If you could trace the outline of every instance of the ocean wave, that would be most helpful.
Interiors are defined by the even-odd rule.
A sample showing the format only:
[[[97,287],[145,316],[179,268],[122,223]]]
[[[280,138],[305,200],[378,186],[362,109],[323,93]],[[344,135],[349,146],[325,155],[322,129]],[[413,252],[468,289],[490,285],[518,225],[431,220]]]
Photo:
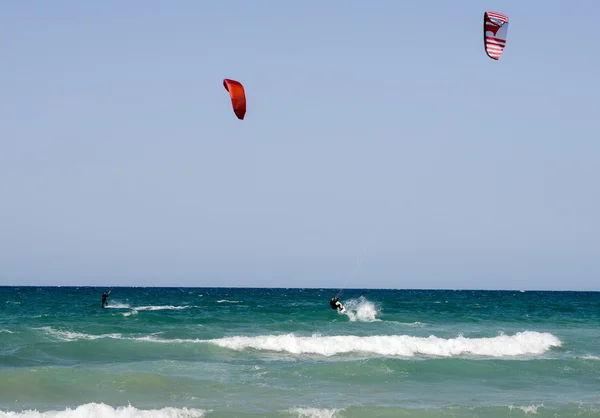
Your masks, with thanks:
[[[47,334],[65,342],[81,340],[93,340],[105,338],[123,339],[122,334],[117,333],[96,335],[77,332],[72,331],[68,331],[56,330],[48,326],[47,327],[35,328],[34,329],[42,331]]]
[[[426,325],[425,323],[419,322],[417,322],[419,321],[410,323],[398,322],[396,321],[397,324],[405,326],[416,327],[425,327]]]
[[[364,406],[347,406],[342,408],[293,407],[284,410],[264,412],[259,414],[247,411],[218,411],[184,407],[183,408],[167,407],[156,409],[139,409],[130,405],[123,407],[112,407],[103,403],[86,403],[73,409],[53,410],[41,412],[37,410],[9,411],[0,411],[0,418],[204,418],[212,415],[219,416],[278,417],[287,416],[301,418],[340,418],[347,417],[400,416],[439,418],[451,416],[520,417],[532,416],[546,418],[561,416],[597,417],[599,411],[596,407],[583,405],[574,403],[557,407],[548,407],[542,404],[526,405],[492,405],[488,406],[454,405],[439,408],[431,407]]]
[[[35,328],[61,341],[70,342],[81,340],[113,339],[120,340],[143,341],[147,342],[164,343],[196,342],[199,340],[189,340],[179,339],[163,340],[155,337],[155,335],[160,333],[154,333],[150,335],[137,337],[129,336],[124,336],[120,333],[100,334],[88,334],[79,332],[64,330],[56,330],[50,327],[43,327],[41,328]]]
[[[144,306],[134,307],[133,309],[137,311],[148,311],[169,310],[181,310],[193,308],[196,306],[187,305],[181,306],[163,305],[159,305],[161,306]]]
[[[379,356],[389,356],[412,357],[416,356],[453,357],[468,355],[483,356],[498,358],[542,354],[554,347],[560,347],[563,343],[552,334],[532,331],[519,332],[512,336],[506,335],[484,338],[466,338],[462,336],[454,338],[440,338],[432,335],[428,337],[417,337],[405,335],[357,336],[348,335],[334,336],[322,336],[317,334],[312,336],[298,336],[294,334],[253,336],[236,336],[205,340],[201,339],[157,339],[156,334],[144,336],[124,336],[118,333],[94,335],[70,331],[55,330],[50,327],[44,327],[39,329],[63,341],[90,340],[106,338],[168,344],[183,343],[207,343],[237,351],[249,349],[266,351],[285,352],[293,354],[313,354],[327,356],[355,353],[369,354]]]
[[[196,308],[197,306],[186,305],[182,306],[164,305],[152,306],[154,305],[144,306],[140,306],[132,307],[128,304],[125,304],[116,302],[114,303],[110,303],[104,307],[106,308],[113,309],[130,309],[130,312],[123,312],[120,314],[126,317],[133,315],[137,315],[141,311],[150,311],[173,310],[183,310],[187,309]]]
[[[170,310],[180,310],[189,309],[197,306],[186,305],[182,306],[164,305],[152,306],[154,305],[144,306],[140,306],[132,307],[128,304],[120,303],[116,302],[114,303],[110,303],[105,306],[105,308],[114,309],[130,309],[138,311],[147,311]]]
[[[73,409],[68,408],[61,411],[54,411],[40,412],[36,410],[28,410],[20,412],[6,412],[0,411],[0,418],[82,418],[91,417],[114,418],[197,418],[204,417],[207,411],[199,409],[187,408],[177,408],[167,407],[160,409],[141,410],[131,406],[114,408],[103,403],[88,403],[77,407]]]
[[[108,302],[106,306],[105,304],[105,308],[112,309],[131,309],[131,306],[128,304],[121,303],[115,302]]]
[[[343,409],[331,409],[309,408],[292,408],[284,412],[297,416],[299,418],[336,418]]]
[[[220,300],[215,303],[240,303],[243,301],[229,300]]]
[[[553,347],[562,346],[561,340],[549,333],[541,333],[532,331],[518,332],[514,336],[503,335],[487,338],[466,338],[461,336],[447,339],[431,336],[426,338],[403,335],[383,336],[355,336],[303,337],[292,334],[248,337],[238,336],[209,340],[212,344],[238,351],[249,349],[284,352],[295,354],[316,354],[326,356],[353,353],[365,353],[386,356],[412,357],[417,356],[451,357],[467,355],[485,356],[501,358],[528,355],[542,354]]]
[[[518,409],[522,411],[526,414],[537,414],[538,407],[539,408],[544,406],[540,404],[540,405],[520,406],[508,405],[509,410],[511,411],[515,409]]]

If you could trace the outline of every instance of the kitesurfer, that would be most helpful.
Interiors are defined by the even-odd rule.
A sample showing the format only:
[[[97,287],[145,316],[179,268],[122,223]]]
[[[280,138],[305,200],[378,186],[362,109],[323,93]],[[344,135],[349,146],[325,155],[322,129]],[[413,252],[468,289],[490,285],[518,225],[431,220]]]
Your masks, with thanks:
[[[107,299],[111,292],[112,292],[112,288],[108,293],[105,291],[102,296],[102,303],[101,307],[104,309],[107,303]]]
[[[342,311],[344,309],[343,305],[339,301],[338,297],[333,297],[330,302],[331,309],[339,309],[339,311]]]

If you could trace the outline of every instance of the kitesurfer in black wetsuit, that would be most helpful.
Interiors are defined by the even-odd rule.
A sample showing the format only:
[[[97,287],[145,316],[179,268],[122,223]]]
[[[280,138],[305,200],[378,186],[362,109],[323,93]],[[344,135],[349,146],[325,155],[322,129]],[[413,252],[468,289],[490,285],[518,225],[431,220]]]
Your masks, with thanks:
[[[343,309],[343,305],[339,301],[338,297],[333,297],[330,302],[331,309],[339,309],[341,312]]]
[[[102,303],[101,307],[104,309],[107,303],[107,299],[112,290],[111,288],[108,293],[105,291],[102,296]]]

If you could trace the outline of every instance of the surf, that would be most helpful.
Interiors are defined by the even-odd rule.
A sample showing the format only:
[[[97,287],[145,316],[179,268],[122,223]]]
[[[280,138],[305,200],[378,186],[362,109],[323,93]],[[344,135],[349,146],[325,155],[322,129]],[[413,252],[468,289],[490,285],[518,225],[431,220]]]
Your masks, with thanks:
[[[420,356],[433,357],[457,357],[470,355],[483,357],[500,358],[542,354],[554,347],[560,347],[563,343],[552,334],[532,331],[524,331],[511,335],[501,335],[485,338],[466,338],[462,336],[454,338],[440,338],[432,335],[428,337],[419,337],[403,335],[356,336],[350,335],[328,336],[298,336],[293,334],[256,336],[252,337],[240,336],[221,338],[207,341],[221,347],[239,351],[250,349],[266,351],[284,352],[294,354],[314,354],[328,357],[336,355],[356,353],[377,356],[410,357]]]
[[[432,335],[428,337],[419,337],[407,335],[384,335],[364,336],[348,335],[324,336],[317,334],[310,336],[301,336],[291,333],[280,335],[236,336],[211,339],[163,339],[157,336],[161,333],[143,336],[128,336],[118,333],[94,335],[70,331],[56,330],[49,327],[39,328],[39,330],[63,342],[82,340],[113,339],[166,344],[196,343],[211,344],[236,351],[252,350],[328,356],[350,354],[359,354],[371,356],[410,357],[420,356],[429,357],[454,357],[473,356],[493,358],[511,358],[520,356],[537,355],[543,354],[553,348],[562,346],[562,341],[551,333],[531,331],[518,332],[513,335],[498,335],[494,337],[470,338],[460,336],[453,338],[443,338]]]
[[[378,307],[374,303],[367,300],[364,296],[361,296],[357,299],[350,299],[344,303],[344,311],[339,313],[347,316],[351,322],[374,322],[381,320],[376,318],[379,311]]]

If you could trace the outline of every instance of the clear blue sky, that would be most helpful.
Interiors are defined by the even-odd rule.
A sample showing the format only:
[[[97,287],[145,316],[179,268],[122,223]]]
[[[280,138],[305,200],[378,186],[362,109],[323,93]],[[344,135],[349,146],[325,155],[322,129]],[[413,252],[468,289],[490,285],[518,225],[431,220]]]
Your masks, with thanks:
[[[600,281],[600,180],[598,1],[454,1],[260,1],[60,1],[11,1],[0,5],[0,284],[69,285],[130,285],[537,289],[598,289]],[[510,15],[507,46],[499,61],[490,60],[483,51],[482,16],[486,8]],[[222,78],[239,79],[247,89],[248,111],[244,122],[235,118]]]

